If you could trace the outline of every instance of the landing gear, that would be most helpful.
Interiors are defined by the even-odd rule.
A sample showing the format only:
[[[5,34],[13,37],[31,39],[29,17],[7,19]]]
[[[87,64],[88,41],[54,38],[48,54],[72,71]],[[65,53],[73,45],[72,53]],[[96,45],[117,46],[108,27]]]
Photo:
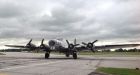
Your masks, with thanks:
[[[68,57],[71,55],[68,53],[65,54],[67,58]]]
[[[49,51],[48,53],[47,51],[45,54],[45,59],[48,59],[50,55]]]
[[[77,52],[73,52],[73,58],[76,59],[77,59]]]

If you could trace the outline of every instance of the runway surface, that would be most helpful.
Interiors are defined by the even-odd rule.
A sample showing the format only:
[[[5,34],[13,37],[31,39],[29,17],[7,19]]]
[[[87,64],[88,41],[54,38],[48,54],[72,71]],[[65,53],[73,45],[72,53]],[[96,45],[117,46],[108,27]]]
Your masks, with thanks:
[[[72,59],[72,57],[67,58],[63,55],[51,55],[50,59],[44,59],[44,54],[38,53],[34,53],[16,52],[6,52],[5,55],[0,55],[0,75],[87,75],[94,71],[97,67],[111,67],[128,68],[133,68],[135,69],[136,67],[140,68],[140,58],[138,57],[103,57],[85,56],[78,56],[78,59]]]

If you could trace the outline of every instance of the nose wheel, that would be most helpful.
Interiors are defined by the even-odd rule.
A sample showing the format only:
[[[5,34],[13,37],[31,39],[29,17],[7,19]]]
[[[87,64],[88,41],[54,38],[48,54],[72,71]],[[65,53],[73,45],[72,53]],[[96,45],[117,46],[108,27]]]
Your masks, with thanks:
[[[47,51],[45,54],[45,59],[48,59],[50,55],[49,51],[48,53]]]

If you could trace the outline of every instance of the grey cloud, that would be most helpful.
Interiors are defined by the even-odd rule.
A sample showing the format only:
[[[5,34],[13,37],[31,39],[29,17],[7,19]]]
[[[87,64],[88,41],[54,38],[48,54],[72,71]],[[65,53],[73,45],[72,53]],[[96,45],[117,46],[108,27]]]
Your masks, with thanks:
[[[11,5],[0,5],[0,11],[1,9],[0,16],[0,17],[5,18],[16,16],[21,14],[22,13],[19,9],[18,7]]]
[[[85,17],[80,15],[75,12],[70,11],[69,9],[64,8],[60,8],[56,9],[56,8],[51,11],[51,16],[45,15],[41,16],[41,17],[36,19],[36,22],[33,21],[33,24],[38,28],[40,28],[40,30],[47,31],[55,31],[53,32],[58,31],[61,32],[59,31],[74,30],[72,29],[76,26],[73,26],[79,23],[77,22],[82,22],[80,21],[84,20]]]
[[[72,23],[79,22],[77,21],[82,21],[83,18],[84,17],[74,12],[74,10],[70,10],[66,8],[60,8],[52,10],[51,14],[53,15],[50,17],[50,20],[47,21],[47,19],[44,19],[42,22],[44,21],[44,23],[54,25],[68,25]],[[45,17],[43,18],[48,18],[48,17],[43,16]],[[45,20],[46,20],[46,21],[45,22]]]
[[[76,37],[81,38],[78,40],[84,40],[105,39],[120,39],[131,38],[129,39],[135,38],[133,39],[140,37],[140,30],[139,32],[140,23],[139,12],[140,14],[139,1],[137,0],[107,0],[107,2],[103,0],[98,1],[94,0],[75,0],[77,1],[71,0],[63,0],[59,1],[55,0],[48,0],[46,1],[42,0],[38,2],[38,1],[31,0],[27,1],[19,1],[15,0],[14,2],[9,3],[5,2],[4,4],[0,5],[0,15],[0,19],[1,35],[0,33],[1,38],[5,37],[10,38],[18,38],[16,37],[21,38],[23,37],[28,38],[32,37],[37,38],[44,38],[42,37],[51,38],[60,37],[67,38],[71,39]]]

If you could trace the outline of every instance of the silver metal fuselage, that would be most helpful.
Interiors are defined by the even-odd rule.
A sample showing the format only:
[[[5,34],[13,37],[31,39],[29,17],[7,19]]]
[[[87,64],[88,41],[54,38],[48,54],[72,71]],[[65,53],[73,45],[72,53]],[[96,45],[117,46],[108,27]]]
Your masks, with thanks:
[[[62,41],[55,39],[53,40],[49,40],[48,44],[51,50],[60,50],[63,46],[64,48],[64,45]]]

